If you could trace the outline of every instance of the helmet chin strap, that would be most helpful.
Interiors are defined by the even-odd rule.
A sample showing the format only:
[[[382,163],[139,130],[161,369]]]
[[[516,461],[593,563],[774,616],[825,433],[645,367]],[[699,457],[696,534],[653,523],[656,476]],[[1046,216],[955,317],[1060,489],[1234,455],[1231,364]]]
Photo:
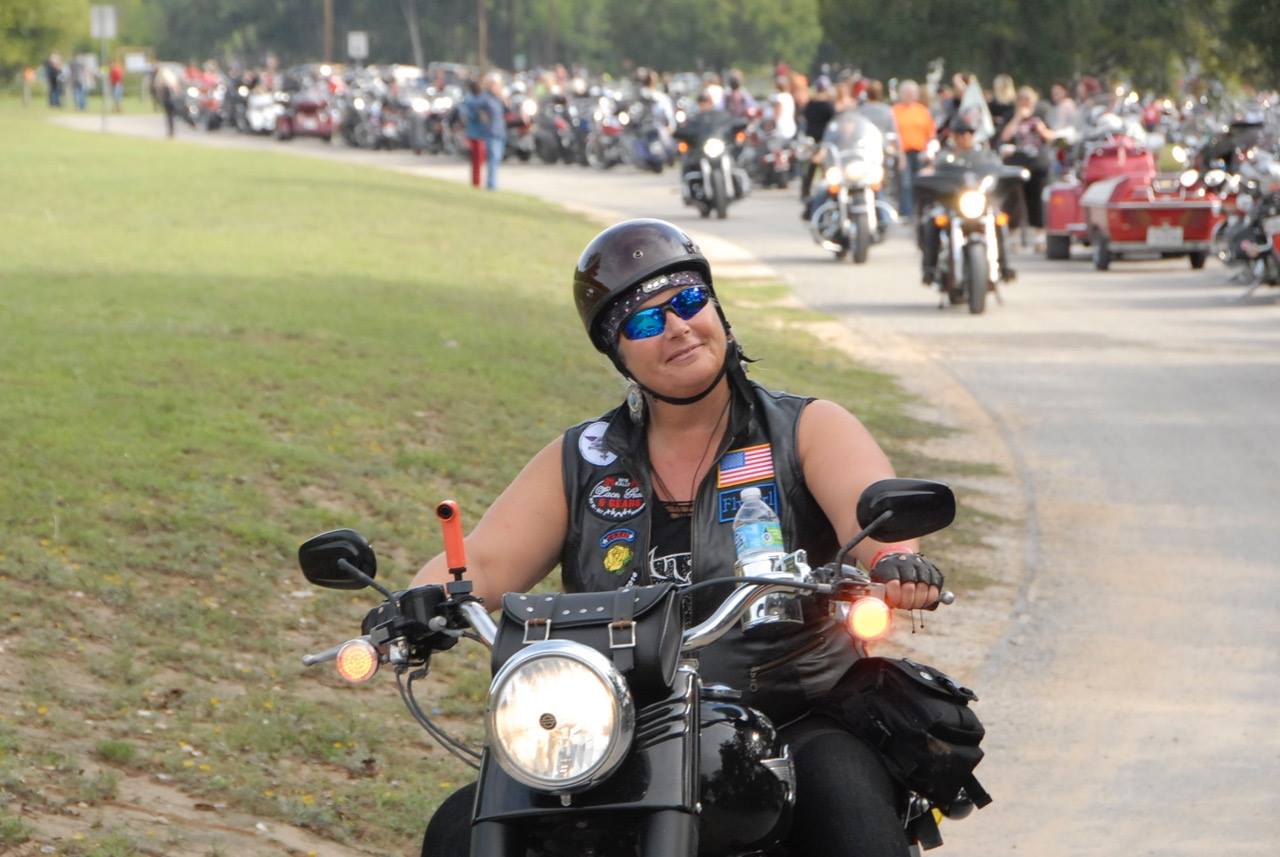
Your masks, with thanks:
[[[725,356],[719,371],[712,381],[700,392],[692,396],[684,397],[673,397],[655,391],[636,380],[627,369],[615,351],[611,356],[615,365],[624,376],[634,382],[640,389],[653,398],[666,403],[676,405],[689,405],[700,401],[709,395],[725,376],[732,362],[738,359],[738,349],[733,340],[729,340],[728,347],[725,352]]]

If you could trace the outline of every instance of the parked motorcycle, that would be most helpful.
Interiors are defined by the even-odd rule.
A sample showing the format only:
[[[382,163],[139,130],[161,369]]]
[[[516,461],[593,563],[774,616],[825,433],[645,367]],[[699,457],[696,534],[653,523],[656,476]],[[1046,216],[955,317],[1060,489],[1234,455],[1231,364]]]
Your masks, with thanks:
[[[623,124],[619,120],[615,107],[615,101],[607,96],[601,96],[593,113],[593,123],[586,140],[586,156],[588,164],[599,169],[608,169],[627,161],[626,141]]]
[[[673,156],[664,132],[658,126],[652,114],[652,106],[640,99],[618,113],[618,120],[623,129],[624,147],[628,161],[640,169],[660,173],[672,163]]]
[[[810,202],[810,230],[815,242],[841,260],[848,254],[857,265],[867,262],[870,245],[883,239],[890,224],[897,221],[897,213],[887,202],[877,200],[877,192],[884,180],[884,139],[877,126],[866,118],[852,113],[841,113],[829,126],[820,150],[822,164],[825,168],[823,184]]]
[[[367,541],[353,530],[335,530],[309,539],[299,550],[300,567],[311,584],[337,589],[375,588],[386,600],[364,618],[360,636],[302,660],[306,666],[333,661],[340,676],[352,683],[368,681],[384,666],[394,669],[401,697],[415,720],[448,751],[480,772],[471,806],[471,855],[575,855],[667,857],[781,857],[795,799],[795,774],[789,749],[767,717],[741,703],[739,690],[703,684],[695,656],[737,624],[767,632],[806,600],[841,620],[855,649],[887,632],[890,614],[882,586],[839,560],[868,535],[889,543],[923,535],[948,526],[955,514],[955,500],[947,485],[895,478],[870,485],[857,504],[861,530],[830,565],[812,569],[803,550],[761,564],[743,574],[698,583],[732,590],[711,615],[694,627],[683,627],[679,590],[667,583],[608,592],[505,596],[497,625],[471,590],[457,505],[448,500],[438,507],[452,582],[392,592],[376,581],[376,559]],[[464,636],[490,647],[493,674],[485,713],[486,745],[478,750],[445,733],[417,701],[413,685],[429,675],[432,654],[451,648]],[[908,836],[915,838],[938,817],[929,801],[909,792],[899,807]],[[974,802],[958,797],[945,808],[959,818]]]
[[[1002,181],[1026,181],[1030,174],[1023,168],[1005,166],[997,161],[969,161],[950,154],[938,158],[932,169],[919,173],[914,184],[923,200],[926,195],[932,200],[923,215],[924,241],[938,240],[937,264],[933,267],[933,281],[940,291],[943,300],[954,304],[967,303],[971,313],[979,314],[984,311],[989,290],[999,299],[998,284],[1007,278],[1006,258],[1003,252],[1008,216],[998,210],[997,201],[1005,195],[999,187]]]

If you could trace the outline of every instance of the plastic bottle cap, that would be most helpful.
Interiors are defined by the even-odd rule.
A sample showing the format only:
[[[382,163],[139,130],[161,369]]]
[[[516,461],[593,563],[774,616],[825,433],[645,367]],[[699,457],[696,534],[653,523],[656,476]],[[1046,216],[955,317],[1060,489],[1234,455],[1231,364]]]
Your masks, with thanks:
[[[762,497],[760,489],[753,486],[742,489],[741,494],[741,498],[742,502],[748,502],[754,500],[760,500]]]

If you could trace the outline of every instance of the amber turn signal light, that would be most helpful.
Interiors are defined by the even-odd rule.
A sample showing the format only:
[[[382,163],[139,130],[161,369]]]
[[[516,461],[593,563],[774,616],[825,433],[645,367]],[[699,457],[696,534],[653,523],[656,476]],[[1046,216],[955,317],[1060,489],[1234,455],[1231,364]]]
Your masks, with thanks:
[[[996,221],[999,226],[1007,226],[1009,221],[1009,217],[1007,213],[1003,212],[999,212],[996,217]]]
[[[346,642],[339,651],[335,662],[338,673],[346,681],[352,683],[364,683],[375,675],[379,667],[378,652],[373,645],[363,639],[357,639]]]
[[[940,228],[948,226],[948,217],[944,214],[938,214],[933,219],[935,226]]]
[[[882,637],[889,631],[891,616],[890,609],[884,601],[874,597],[865,597],[859,599],[852,604],[847,620],[849,629],[859,640],[874,640]]]

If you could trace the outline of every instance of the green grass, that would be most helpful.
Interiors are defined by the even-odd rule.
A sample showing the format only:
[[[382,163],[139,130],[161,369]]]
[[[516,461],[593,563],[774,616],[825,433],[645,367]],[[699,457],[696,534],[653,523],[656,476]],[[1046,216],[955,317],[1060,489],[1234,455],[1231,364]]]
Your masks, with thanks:
[[[0,640],[24,665],[0,715],[0,808],[15,798],[50,809],[109,799],[126,775],[162,774],[184,791],[372,848],[399,849],[420,834],[431,805],[467,779],[467,771],[432,745],[402,710],[387,675],[360,689],[342,686],[330,671],[304,672],[298,656],[352,635],[370,598],[308,589],[294,563],[298,542],[321,529],[352,525],[376,541],[388,584],[401,587],[441,543],[429,510],[442,497],[455,497],[472,523],[531,454],[570,423],[613,407],[622,390],[608,363],[589,349],[568,297],[571,265],[597,226],[530,199],[277,154],[231,152],[62,131],[10,102],[0,104],[0,188],[0,469],[7,475],[0,496]],[[943,477],[973,470],[920,458],[912,445],[940,430],[903,415],[908,401],[894,385],[790,327],[810,313],[766,307],[783,294],[776,285],[726,282],[720,290],[762,382],[844,402],[866,421],[904,471]],[[472,740],[487,681],[486,657],[466,645],[439,659],[425,699]],[[131,854],[128,837],[109,833],[82,853]],[[27,828],[0,811],[0,836],[17,842]],[[90,756],[105,769],[81,773]]]

